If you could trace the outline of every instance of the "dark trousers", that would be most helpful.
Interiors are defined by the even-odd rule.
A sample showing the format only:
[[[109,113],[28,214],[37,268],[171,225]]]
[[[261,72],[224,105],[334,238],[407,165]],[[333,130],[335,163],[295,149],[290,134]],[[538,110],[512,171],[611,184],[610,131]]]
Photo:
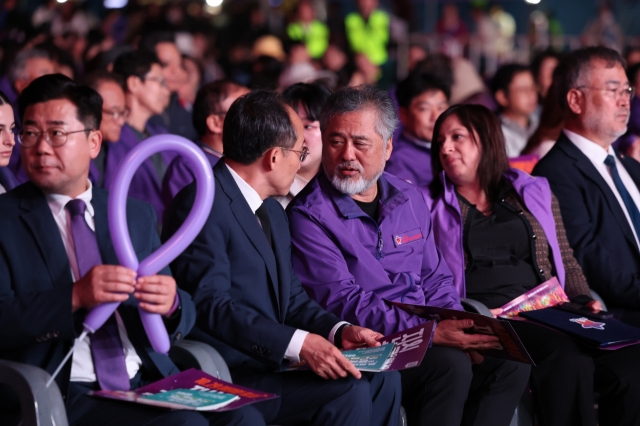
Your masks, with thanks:
[[[470,360],[464,352],[453,348],[434,346],[428,350],[420,366],[402,371],[403,404],[407,412],[408,424],[412,426],[427,425],[450,426],[469,425],[508,426],[529,378],[530,370],[529,365],[486,357],[482,364],[472,365]]]
[[[67,395],[67,414],[70,426],[225,426],[249,426],[260,425],[263,419],[255,413],[243,407],[239,409],[226,412],[212,413],[189,411],[170,411],[161,408],[88,396],[87,392],[96,388],[95,383],[87,383],[71,382]]]
[[[599,393],[599,426],[615,426],[640,425],[640,344],[613,351],[592,349],[559,332],[531,323],[512,321],[512,324],[537,366],[532,369],[530,381],[537,418],[541,426],[560,426],[573,425],[596,426],[594,406],[594,390]]]
[[[334,380],[325,380],[311,372],[292,372],[265,374],[237,374],[232,373],[234,383],[278,394],[280,398],[254,404],[246,408],[260,414],[264,420],[259,424],[301,425],[397,426],[401,408],[401,392],[400,375],[396,372],[374,373],[364,373],[360,381],[350,376],[344,379]]]

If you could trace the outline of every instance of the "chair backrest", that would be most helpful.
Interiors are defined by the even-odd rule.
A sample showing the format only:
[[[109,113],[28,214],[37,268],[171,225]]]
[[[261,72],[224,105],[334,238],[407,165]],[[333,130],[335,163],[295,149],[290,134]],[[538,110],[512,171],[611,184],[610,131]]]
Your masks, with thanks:
[[[50,377],[48,373],[38,367],[4,360],[0,360],[0,384],[7,385],[14,389],[18,396],[20,402],[22,419],[21,426],[69,426],[64,403],[60,392],[56,383],[54,381],[48,389],[46,384]]]
[[[204,372],[219,379],[232,383],[232,379],[226,362],[216,349],[204,343],[190,340],[181,340],[173,345],[169,353],[171,360],[182,370],[193,368],[199,369]]]

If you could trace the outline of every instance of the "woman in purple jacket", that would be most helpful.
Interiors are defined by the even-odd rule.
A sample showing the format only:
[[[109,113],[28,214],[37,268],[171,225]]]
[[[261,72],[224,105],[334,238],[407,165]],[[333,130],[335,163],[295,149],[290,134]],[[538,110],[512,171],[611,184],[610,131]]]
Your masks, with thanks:
[[[432,166],[435,178],[427,194],[432,214],[436,243],[454,275],[454,283],[461,296],[477,300],[487,305],[495,316],[501,313],[500,306],[555,276],[561,284],[571,301],[588,306],[596,312],[602,309],[600,303],[591,298],[587,282],[567,240],[558,203],[544,178],[534,177],[509,167],[500,123],[493,113],[481,105],[458,105],[450,108],[439,117],[434,128]],[[640,346],[633,346],[615,351],[601,351],[582,346],[571,338],[541,326],[525,322],[511,321],[537,366],[532,371],[530,382],[539,425],[596,425],[593,389],[600,393],[599,403],[600,425],[631,425],[640,422],[640,367],[637,362]]]

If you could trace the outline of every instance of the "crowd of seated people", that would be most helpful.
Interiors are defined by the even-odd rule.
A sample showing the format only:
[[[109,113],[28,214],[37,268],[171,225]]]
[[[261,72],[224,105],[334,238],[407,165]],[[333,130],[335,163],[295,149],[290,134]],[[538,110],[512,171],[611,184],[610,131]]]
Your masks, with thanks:
[[[482,355],[499,343],[496,336],[468,334],[472,320],[439,320],[421,365],[398,372],[359,372],[340,350],[378,346],[378,338],[427,322],[385,302],[396,301],[463,311],[462,298],[479,300],[498,318],[505,303],[555,276],[570,300],[596,313],[604,309],[590,291],[598,291],[615,319],[640,328],[640,180],[635,89],[640,79],[639,65],[630,66],[617,51],[603,47],[586,47],[560,55],[544,51],[528,65],[510,63],[501,66],[488,86],[466,60],[433,55],[421,60],[390,92],[374,86],[387,71],[388,17],[374,1],[362,1],[348,20],[351,60],[327,35],[327,28],[315,18],[311,2],[301,1],[284,47],[277,38],[263,38],[251,64],[226,64],[227,76],[209,62],[185,55],[185,46],[196,49],[197,36],[186,42],[170,31],[148,31],[133,43],[114,42],[91,57],[76,58],[69,71],[59,47],[70,37],[55,37],[54,46],[36,37],[15,51],[0,82],[0,359],[37,366],[52,374],[74,343],[75,352],[56,377],[70,425],[397,425],[403,406],[409,425],[509,425],[522,395],[530,392],[538,425],[639,425],[640,369],[637,344],[610,352],[588,348],[567,336],[529,322],[511,321],[536,366]],[[200,149],[213,169],[216,197],[202,230],[173,263],[153,276],[140,277],[119,263],[109,231],[108,196],[121,164],[134,147],[153,135],[177,135]],[[222,355],[236,384],[280,395],[275,399],[224,412],[169,411],[87,396],[89,390],[132,390],[179,372],[169,358],[155,352],[139,319],[138,308],[160,315],[172,344],[187,337],[211,345]],[[164,151],[148,157],[134,174],[125,213],[135,253],[142,260],[179,231],[195,202],[197,183],[188,162],[176,153]],[[108,302],[122,303],[100,330],[80,340],[83,322],[91,309]],[[0,424],[20,424],[20,405],[11,388],[0,385]],[[531,153],[537,162],[531,174],[511,167],[510,160]],[[281,372],[289,363],[305,360],[310,371]],[[250,28],[256,38],[267,36],[260,28]],[[382,31],[367,41],[366,31]],[[473,91],[462,88],[473,80]]]

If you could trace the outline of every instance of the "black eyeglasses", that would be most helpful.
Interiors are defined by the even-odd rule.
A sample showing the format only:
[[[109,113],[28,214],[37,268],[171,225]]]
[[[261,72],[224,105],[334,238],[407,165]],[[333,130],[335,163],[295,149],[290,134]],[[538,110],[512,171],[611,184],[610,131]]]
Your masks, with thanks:
[[[35,146],[43,135],[45,136],[45,140],[53,147],[59,147],[63,145],[67,142],[68,136],[70,134],[82,132],[87,132],[95,130],[87,128],[80,130],[68,132],[60,129],[48,129],[45,131],[35,131],[28,129],[23,129],[17,134],[18,138],[18,141],[23,147],[28,148]]]
[[[307,157],[309,155],[310,151],[307,146],[303,146],[301,150],[295,150],[288,148],[284,147],[280,147],[281,149],[291,151],[297,153],[299,156],[300,162],[304,162],[304,161]]]
[[[602,91],[609,93],[611,97],[613,97],[616,101],[624,97],[628,97],[630,99],[634,97],[635,91],[634,87],[625,87],[606,89],[608,88],[599,88],[588,86],[579,86],[575,88],[578,89],[584,88],[593,90]]]

